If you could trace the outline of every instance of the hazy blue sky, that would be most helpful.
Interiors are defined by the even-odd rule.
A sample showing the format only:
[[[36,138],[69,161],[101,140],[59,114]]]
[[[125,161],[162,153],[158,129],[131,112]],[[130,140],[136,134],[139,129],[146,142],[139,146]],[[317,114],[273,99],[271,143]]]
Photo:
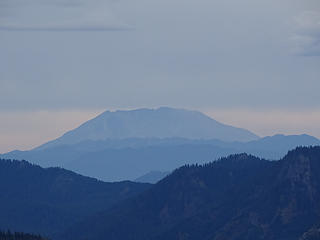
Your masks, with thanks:
[[[203,110],[219,120],[252,130],[261,135],[271,134],[276,132],[295,133],[306,132],[320,137],[319,121],[320,117],[320,4],[318,0],[171,0],[0,0],[0,152],[19,147],[31,147],[55,136],[106,109],[169,106]]]

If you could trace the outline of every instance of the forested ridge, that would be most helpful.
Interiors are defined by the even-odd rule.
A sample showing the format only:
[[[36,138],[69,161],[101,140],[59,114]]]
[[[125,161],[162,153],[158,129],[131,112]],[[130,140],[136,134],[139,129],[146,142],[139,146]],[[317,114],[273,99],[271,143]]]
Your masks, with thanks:
[[[4,231],[0,231],[0,240],[49,240],[46,238],[44,238],[39,235],[28,234],[26,233],[16,232]]]
[[[107,209],[120,201],[127,199],[147,189],[151,185],[147,184],[141,184],[127,181],[111,183],[102,182],[96,179],[83,176],[61,168],[42,168],[36,165],[31,164],[26,161],[8,160],[0,159],[0,228],[15,231],[40,234],[46,236],[52,236],[59,232],[63,231],[74,224],[78,221],[86,217]]]
[[[67,240],[77,239],[82,240],[86,239],[95,240],[105,239],[112,240],[217,240],[278,240],[319,239],[319,227],[316,227],[320,220],[320,147],[300,147],[291,151],[281,161],[269,161],[245,154],[236,154],[205,165],[187,165],[175,171],[145,192],[130,200],[119,204],[111,210],[89,218],[68,230],[60,239]]]

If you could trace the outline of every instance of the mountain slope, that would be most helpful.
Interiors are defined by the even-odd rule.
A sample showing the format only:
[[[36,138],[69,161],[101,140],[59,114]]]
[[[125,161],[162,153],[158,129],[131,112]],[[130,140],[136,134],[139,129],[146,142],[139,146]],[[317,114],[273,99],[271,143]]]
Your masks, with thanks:
[[[151,171],[146,174],[145,174],[134,180],[135,182],[146,183],[151,183],[155,184],[156,183],[170,174],[170,172],[152,171]]]
[[[117,239],[126,240],[196,240],[200,239],[227,240],[259,239],[270,240],[297,240],[307,235],[320,220],[320,147],[304,147],[291,151],[280,161],[268,161],[244,154],[235,155],[204,166],[187,166],[180,168],[148,190],[135,198],[120,204],[107,213],[101,213],[68,230],[60,239],[68,240],[75,239],[81,240],[86,239],[94,240],[103,239],[113,240]]]
[[[129,138],[168,138],[177,137],[191,139],[218,139],[226,141],[248,141],[258,139],[258,136],[247,130],[230,126],[220,123],[213,119],[201,113],[201,112],[162,107],[157,109],[140,109],[128,111],[117,111],[113,112],[107,111],[101,114],[95,118],[86,122],[77,128],[64,134],[63,136],[41,146],[36,149],[42,149],[58,145],[73,144],[86,140],[124,139]]]
[[[33,233],[40,233],[46,236],[52,236],[55,232],[59,232],[83,218],[93,214],[102,210],[106,210],[116,203],[143,191],[150,186],[146,184],[140,184],[129,182],[108,183],[102,182],[92,178],[85,177],[63,169],[57,168],[44,169],[24,161],[0,160],[0,228]]]
[[[244,152],[268,159],[278,160],[284,156],[289,150],[299,146],[320,145],[320,141],[316,138],[306,135],[274,135],[276,136],[267,137],[245,143],[237,142],[225,142],[217,140],[196,140],[177,138],[163,139],[139,138],[97,141],[84,141],[77,144],[60,146],[40,150],[24,151],[16,151],[6,154],[0,155],[1,158],[18,159],[25,159],[33,163],[46,167],[58,166],[66,168],[84,175],[94,177],[106,181],[133,180],[151,171],[171,171],[185,164],[204,163],[232,154]]]

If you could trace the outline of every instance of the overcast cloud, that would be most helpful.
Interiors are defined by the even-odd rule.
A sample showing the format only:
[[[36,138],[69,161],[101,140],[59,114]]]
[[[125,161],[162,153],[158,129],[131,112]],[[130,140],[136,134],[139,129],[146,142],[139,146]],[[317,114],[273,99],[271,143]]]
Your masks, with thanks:
[[[319,26],[320,0],[133,0],[0,0],[0,151],[32,147],[54,138],[91,117],[98,112],[108,109],[168,106],[204,110],[221,121],[251,130],[261,135],[279,133],[308,133],[319,137],[320,87],[320,31]]]
[[[27,1],[23,0],[2,0],[0,4],[1,9],[0,22],[0,29],[5,30],[21,30],[58,31],[77,30],[81,31],[94,30],[98,31],[113,30],[119,30],[128,29],[129,25],[121,21],[112,11],[114,0],[93,0],[89,1],[85,0],[32,0]]]
[[[76,0],[63,1],[59,0],[1,0],[0,12],[0,111],[25,111],[59,109],[89,109],[151,107],[163,105],[191,108],[250,108],[254,109],[293,108],[320,108],[319,91],[320,87],[319,74],[319,13],[320,9],[318,0],[260,0],[228,0]],[[127,31],[104,31],[118,29]],[[35,30],[56,30],[54,31],[33,31]]]
[[[305,11],[295,18],[296,28],[296,33],[293,39],[295,43],[295,53],[308,56],[315,56],[320,55],[320,11]]]

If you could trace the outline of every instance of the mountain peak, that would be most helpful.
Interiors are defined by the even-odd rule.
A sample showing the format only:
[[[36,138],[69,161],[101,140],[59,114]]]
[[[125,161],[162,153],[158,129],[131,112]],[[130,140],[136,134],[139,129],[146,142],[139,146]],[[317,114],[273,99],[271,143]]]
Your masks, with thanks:
[[[283,161],[282,169],[279,176],[290,181],[291,185],[291,188],[297,188],[301,191],[305,191],[310,198],[313,198],[314,193],[319,186],[315,183],[320,183],[320,178],[318,172],[320,168],[320,146],[312,146],[308,147],[297,147],[296,149],[289,151],[287,155],[283,158],[282,163]]]
[[[106,111],[95,118],[86,122],[77,128],[64,134],[62,137],[43,145],[38,149],[59,145],[65,145],[74,144],[82,141],[89,140],[122,139],[131,138],[172,138],[201,139],[217,139],[225,141],[240,141],[244,142],[260,138],[253,133],[247,130],[223,124],[198,111],[193,111],[182,109],[178,109],[166,107],[161,107],[156,109],[150,109],[144,108],[132,110],[128,110]]]
[[[282,159],[285,161],[301,163],[304,163],[309,162],[307,163],[314,162],[320,162],[320,146],[299,146],[294,149],[289,151],[285,157]]]

